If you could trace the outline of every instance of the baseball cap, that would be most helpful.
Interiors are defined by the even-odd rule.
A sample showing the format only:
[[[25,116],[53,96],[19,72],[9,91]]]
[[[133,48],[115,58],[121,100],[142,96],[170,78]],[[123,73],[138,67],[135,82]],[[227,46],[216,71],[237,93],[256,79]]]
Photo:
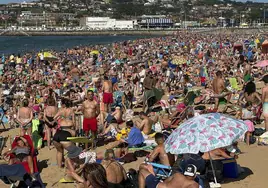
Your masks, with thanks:
[[[197,167],[195,165],[191,164],[189,164],[186,168],[186,169],[184,173],[185,177],[186,176],[194,177],[196,175],[197,171]]]

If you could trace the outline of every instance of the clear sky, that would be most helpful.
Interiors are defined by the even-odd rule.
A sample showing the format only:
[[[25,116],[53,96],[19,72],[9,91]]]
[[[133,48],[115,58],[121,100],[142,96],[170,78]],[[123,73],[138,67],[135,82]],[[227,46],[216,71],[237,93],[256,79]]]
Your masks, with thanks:
[[[29,2],[33,0],[0,0],[0,4],[11,3],[11,2],[16,3],[26,1],[27,2],[28,1]],[[267,2],[268,4],[268,0],[253,0],[251,1],[258,2]],[[243,1],[244,2],[248,0],[237,0],[239,1]]]

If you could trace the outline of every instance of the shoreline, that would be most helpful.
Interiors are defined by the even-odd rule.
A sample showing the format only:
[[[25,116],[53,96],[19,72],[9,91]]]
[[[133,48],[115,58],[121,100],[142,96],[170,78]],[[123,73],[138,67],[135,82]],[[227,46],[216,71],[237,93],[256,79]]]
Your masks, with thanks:
[[[159,36],[165,36],[175,34],[173,33],[179,30],[118,30],[114,31],[108,30],[106,31],[9,31],[3,32],[1,36],[100,36],[107,35],[113,36],[136,35],[141,35],[152,36],[150,35]]]

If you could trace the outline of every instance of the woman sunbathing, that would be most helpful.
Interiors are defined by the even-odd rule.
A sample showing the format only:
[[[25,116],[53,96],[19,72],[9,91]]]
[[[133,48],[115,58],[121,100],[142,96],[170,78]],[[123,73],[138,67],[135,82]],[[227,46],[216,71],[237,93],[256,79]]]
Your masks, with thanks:
[[[33,174],[34,172],[33,163],[33,159],[31,155],[30,154],[30,148],[27,141],[24,137],[19,137],[17,140],[17,146],[16,146],[11,150],[5,153],[4,156],[7,157],[7,155],[11,154],[15,154],[15,158],[10,158],[9,163],[9,165],[15,164],[16,163],[27,162],[29,166],[30,170],[30,174]]]

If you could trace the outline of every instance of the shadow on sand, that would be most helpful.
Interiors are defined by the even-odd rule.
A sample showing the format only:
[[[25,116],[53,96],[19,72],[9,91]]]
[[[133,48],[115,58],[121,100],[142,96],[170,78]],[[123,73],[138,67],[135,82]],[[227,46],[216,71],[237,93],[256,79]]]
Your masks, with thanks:
[[[39,172],[41,173],[43,169],[48,167],[48,166],[47,162],[48,164],[48,159],[40,161],[37,162]]]
[[[238,178],[235,179],[229,178],[223,180],[225,181],[221,184],[225,184],[239,181],[246,179],[247,177],[254,174],[252,170],[246,167],[242,167],[244,171],[242,174],[240,174]]]

